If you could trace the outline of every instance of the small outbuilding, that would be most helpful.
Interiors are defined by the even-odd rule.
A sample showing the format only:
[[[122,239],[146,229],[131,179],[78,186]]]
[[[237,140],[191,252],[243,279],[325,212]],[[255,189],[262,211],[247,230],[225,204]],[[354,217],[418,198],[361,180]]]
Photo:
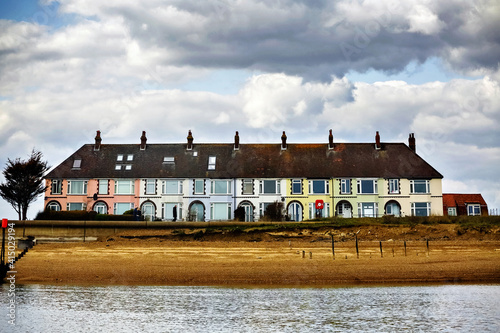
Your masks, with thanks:
[[[470,216],[481,215],[488,215],[488,208],[486,203],[481,194],[443,194],[443,212],[445,216],[462,216],[466,215]]]

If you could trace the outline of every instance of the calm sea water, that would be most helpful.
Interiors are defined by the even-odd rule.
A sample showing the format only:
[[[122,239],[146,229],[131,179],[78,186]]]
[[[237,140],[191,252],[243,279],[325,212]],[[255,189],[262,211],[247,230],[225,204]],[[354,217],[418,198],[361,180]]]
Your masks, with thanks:
[[[8,324],[7,287],[4,283],[2,287],[2,302],[0,312],[0,332],[7,332],[403,332],[500,332],[500,285],[478,285],[421,286],[401,287],[368,287],[309,289],[295,288],[265,289],[219,288],[209,287],[115,286],[92,287],[37,285],[16,286],[16,327]]]

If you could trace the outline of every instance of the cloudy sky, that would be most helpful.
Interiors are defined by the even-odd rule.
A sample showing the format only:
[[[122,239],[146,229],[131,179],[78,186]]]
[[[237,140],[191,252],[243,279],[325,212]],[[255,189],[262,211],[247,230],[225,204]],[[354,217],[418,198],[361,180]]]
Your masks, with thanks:
[[[280,142],[281,131],[286,130],[289,143],[326,142],[331,128],[337,142],[372,142],[378,129],[384,142],[407,142],[409,132],[415,132],[418,153],[444,175],[443,192],[482,193],[490,208],[500,208],[500,2],[493,0],[448,1],[410,0],[402,2],[390,0],[291,1],[285,0],[174,0],[170,1],[84,0],[2,0],[0,4],[0,167],[4,168],[7,158],[26,158],[33,148],[40,149],[51,166],[56,166],[82,145],[93,142],[96,130],[102,130],[103,143],[138,143],[142,131],[146,130],[149,143],[185,142],[187,131],[192,129],[195,142],[232,142],[235,130],[239,130],[241,143]],[[0,200],[1,217],[18,218],[13,209]],[[40,199],[29,212],[30,219],[44,206]]]

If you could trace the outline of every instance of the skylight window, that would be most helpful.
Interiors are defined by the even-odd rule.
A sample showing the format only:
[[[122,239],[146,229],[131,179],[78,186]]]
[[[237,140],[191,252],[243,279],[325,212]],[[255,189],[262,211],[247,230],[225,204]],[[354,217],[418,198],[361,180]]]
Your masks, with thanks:
[[[132,169],[132,165],[128,164],[129,165],[125,165],[125,170],[131,170]]]
[[[175,164],[175,158],[173,157],[164,157],[163,162],[165,164]]]
[[[122,166],[118,164],[116,165],[115,166],[115,170],[121,170]]]
[[[118,154],[117,157],[117,161],[123,161],[123,154]]]
[[[127,161],[133,161],[133,156],[134,155],[131,154],[127,155]]]
[[[216,166],[216,157],[214,156],[209,156],[208,163],[208,170],[215,170]]]
[[[83,160],[79,159],[75,159],[73,163],[73,168],[75,169],[79,169],[81,166],[81,161]]]

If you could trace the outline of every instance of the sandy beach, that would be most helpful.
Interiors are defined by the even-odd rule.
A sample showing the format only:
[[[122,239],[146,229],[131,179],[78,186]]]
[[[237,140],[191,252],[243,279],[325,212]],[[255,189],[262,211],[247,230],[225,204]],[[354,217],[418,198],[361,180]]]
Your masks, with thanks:
[[[426,240],[416,239],[406,241],[406,254],[402,239],[386,239],[382,241],[382,254],[380,250],[380,241],[372,240],[359,241],[359,259],[354,240],[348,237],[335,242],[335,257],[328,237],[270,237],[266,239],[251,237],[241,238],[188,240],[163,233],[155,237],[150,230],[147,235],[137,232],[109,238],[96,242],[38,244],[16,264],[17,273],[16,282],[22,284],[48,283],[53,284],[112,285],[195,285],[218,286],[258,286],[311,287],[374,284],[469,283],[500,283],[500,241],[495,238],[477,239],[473,237],[462,239],[430,240],[428,249]]]

